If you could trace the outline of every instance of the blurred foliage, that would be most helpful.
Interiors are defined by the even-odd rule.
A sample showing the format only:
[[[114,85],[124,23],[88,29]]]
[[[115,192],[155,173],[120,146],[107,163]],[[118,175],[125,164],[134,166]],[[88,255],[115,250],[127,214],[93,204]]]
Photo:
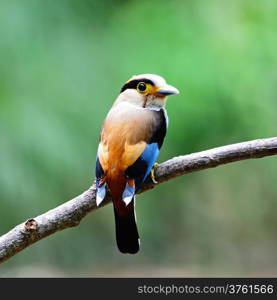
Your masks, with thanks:
[[[135,73],[156,73],[163,76],[180,90],[181,94],[168,100],[169,130],[159,161],[179,155],[237,142],[276,135],[277,53],[277,4],[275,0],[259,0],[130,1],[62,0],[58,1],[6,0],[0,2],[0,126],[0,234],[4,233],[20,222],[44,212],[68,200],[88,188],[94,178],[94,165],[101,123],[124,82]],[[276,156],[259,160],[241,162],[184,176],[164,184],[153,190],[138,197],[137,212],[142,248],[137,256],[126,256],[119,253],[114,240],[114,219],[110,205],[86,217],[78,227],[60,232],[28,248],[0,267],[0,276],[182,276],[212,276],[277,275],[277,248],[277,185]]]

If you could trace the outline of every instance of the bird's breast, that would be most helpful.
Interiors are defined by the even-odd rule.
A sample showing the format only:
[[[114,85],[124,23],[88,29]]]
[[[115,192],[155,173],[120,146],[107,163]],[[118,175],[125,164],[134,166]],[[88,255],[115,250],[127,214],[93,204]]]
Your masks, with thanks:
[[[122,172],[135,162],[144,150],[148,139],[152,136],[155,125],[155,121],[154,112],[141,108],[133,107],[133,105],[120,105],[119,105],[111,109],[106,118],[103,125],[98,153],[99,158],[104,171],[113,174],[120,171]]]

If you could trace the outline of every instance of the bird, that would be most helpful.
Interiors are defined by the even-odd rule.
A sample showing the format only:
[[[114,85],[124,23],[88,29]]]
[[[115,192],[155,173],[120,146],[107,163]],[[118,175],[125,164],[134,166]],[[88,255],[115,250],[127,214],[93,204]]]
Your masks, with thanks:
[[[154,172],[155,164],[164,141],[168,125],[168,116],[165,108],[167,96],[179,94],[178,89],[171,85],[167,84],[164,78],[155,74],[142,74],[132,76],[122,87],[119,94],[103,122],[100,135],[100,140],[97,152],[96,163],[96,205],[99,206],[104,199],[108,190],[110,191],[113,203],[115,222],[115,233],[117,245],[120,252],[128,254],[134,254],[138,252],[140,247],[140,242],[139,235],[136,223],[135,202],[135,196],[137,192],[150,173],[153,181],[155,182]]]

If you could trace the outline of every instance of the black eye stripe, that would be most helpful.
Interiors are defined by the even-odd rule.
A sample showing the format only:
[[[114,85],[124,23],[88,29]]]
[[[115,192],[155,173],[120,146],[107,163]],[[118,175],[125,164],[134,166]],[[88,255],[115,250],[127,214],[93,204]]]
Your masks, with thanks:
[[[121,89],[120,93],[124,92],[127,89],[136,89],[138,84],[138,83],[142,82],[146,84],[147,83],[148,83],[154,86],[154,85],[153,81],[152,81],[148,79],[142,78],[143,79],[138,79],[132,80],[128,82],[125,84],[124,85]]]

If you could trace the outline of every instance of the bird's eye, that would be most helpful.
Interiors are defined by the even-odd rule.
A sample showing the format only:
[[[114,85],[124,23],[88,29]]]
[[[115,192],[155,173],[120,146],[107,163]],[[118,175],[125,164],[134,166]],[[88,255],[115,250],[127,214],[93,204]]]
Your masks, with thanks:
[[[139,82],[137,86],[137,90],[140,92],[145,92],[147,88],[146,84],[143,82]]]

